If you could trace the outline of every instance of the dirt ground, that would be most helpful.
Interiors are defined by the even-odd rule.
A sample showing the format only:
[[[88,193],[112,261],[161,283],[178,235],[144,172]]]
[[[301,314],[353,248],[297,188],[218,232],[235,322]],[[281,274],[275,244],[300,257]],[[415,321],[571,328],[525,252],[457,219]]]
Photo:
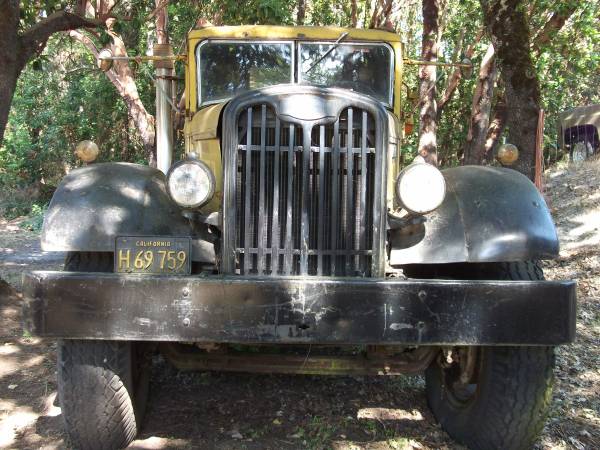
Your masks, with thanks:
[[[423,377],[373,378],[259,375],[218,373],[181,373],[157,357],[154,365],[148,411],[141,435],[130,447],[136,449],[197,448],[214,449],[451,449],[459,448],[436,424],[426,405]],[[556,168],[546,173],[546,197],[558,225],[562,246],[560,260],[544,263],[546,276],[550,279],[574,278],[578,281],[579,306],[576,344],[557,350],[556,384],[550,416],[537,448],[544,449],[598,449],[600,443],[600,160],[573,167]],[[55,449],[70,448],[62,431],[61,412],[56,402],[55,344],[28,337],[20,327],[20,275],[24,270],[59,269],[62,265],[62,256],[40,252],[37,235],[19,229],[19,221],[8,222],[0,220],[0,448],[31,449]]]

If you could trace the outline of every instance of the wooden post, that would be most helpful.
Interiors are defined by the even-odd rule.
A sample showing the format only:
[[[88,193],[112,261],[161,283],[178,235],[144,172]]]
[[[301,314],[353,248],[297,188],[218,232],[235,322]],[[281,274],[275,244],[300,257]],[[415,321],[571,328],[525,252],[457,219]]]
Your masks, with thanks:
[[[538,122],[536,136],[535,159],[535,171],[534,182],[539,191],[543,193],[543,182],[542,178],[543,166],[543,135],[545,115],[543,109],[540,109],[538,117]]]

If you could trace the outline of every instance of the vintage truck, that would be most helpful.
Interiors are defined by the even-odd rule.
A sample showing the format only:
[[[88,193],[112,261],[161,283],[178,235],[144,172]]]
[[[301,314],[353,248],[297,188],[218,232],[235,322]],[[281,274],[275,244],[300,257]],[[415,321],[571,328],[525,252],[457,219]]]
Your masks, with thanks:
[[[546,202],[526,176],[507,168],[466,166],[440,170],[419,158],[403,168],[400,156],[403,56],[400,36],[388,31],[308,27],[241,26],[199,28],[188,33],[186,57],[156,56],[163,74],[177,57],[185,60],[185,157],[171,165],[171,147],[158,147],[159,169],[128,163],[93,163],[69,172],[57,189],[46,214],[42,235],[43,250],[67,252],[64,271],[26,273],[24,326],[33,335],[58,340],[58,391],[66,429],[76,449],[121,448],[134,439],[143,417],[151,355],[157,351],[181,369],[300,373],[392,375],[425,372],[427,401],[436,418],[452,437],[474,449],[517,449],[531,446],[543,425],[551,396],[555,346],[574,341],[576,312],[575,284],[571,281],[545,281],[538,261],[557,257],[560,244]]]

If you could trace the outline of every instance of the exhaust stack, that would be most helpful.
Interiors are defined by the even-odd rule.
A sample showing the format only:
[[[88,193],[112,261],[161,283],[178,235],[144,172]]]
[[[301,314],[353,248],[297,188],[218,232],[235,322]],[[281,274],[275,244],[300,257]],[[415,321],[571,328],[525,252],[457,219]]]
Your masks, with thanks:
[[[173,145],[173,123],[171,107],[169,102],[172,95],[172,79],[174,63],[173,58],[173,47],[169,44],[154,44],[153,49],[153,56],[164,57],[163,59],[155,61],[156,75],[156,142],[157,168],[166,174],[172,163]]]

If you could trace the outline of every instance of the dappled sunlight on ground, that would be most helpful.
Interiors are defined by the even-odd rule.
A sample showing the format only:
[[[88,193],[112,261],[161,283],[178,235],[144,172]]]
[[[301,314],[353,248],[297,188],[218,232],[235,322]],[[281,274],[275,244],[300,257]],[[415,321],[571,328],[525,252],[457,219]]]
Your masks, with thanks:
[[[572,346],[558,348],[557,355],[556,383],[552,408],[542,441],[544,447],[556,449],[562,448],[585,449],[600,448],[600,211],[600,159],[560,170],[554,170],[547,174],[546,194],[557,226],[561,243],[561,254],[558,260],[544,262],[545,275],[550,279],[576,279],[578,284],[577,340]]]
[[[147,415],[139,438],[130,449],[316,449],[329,448],[337,450],[460,449],[436,423],[426,404],[423,377],[371,378],[241,374],[229,373],[181,373],[157,356],[154,367]],[[577,279],[579,302],[576,344],[557,350],[556,386],[549,419],[536,449],[600,449],[600,251],[600,160],[575,167],[564,167],[547,172],[545,195],[557,223],[562,245],[560,259],[543,263],[547,279]],[[24,449],[59,449],[70,448],[62,431],[62,419],[56,396],[55,344],[27,337],[20,328],[20,298],[13,289],[0,281],[0,447]],[[62,255],[41,253],[36,235],[4,221],[0,225],[0,277],[19,287],[22,270],[57,269],[62,266]]]
[[[423,377],[344,377],[272,375],[222,373],[181,373],[159,358],[155,362],[148,415],[138,443],[153,437],[162,438],[169,437],[169,448],[270,449],[299,449],[346,448],[361,449],[458,448],[433,420],[422,394]],[[182,442],[191,439],[194,444]]]
[[[55,406],[55,345],[23,336],[20,324],[20,296],[8,285],[0,280],[0,315],[2,322],[0,329],[0,448],[44,449],[65,448],[60,425],[60,409]]]

